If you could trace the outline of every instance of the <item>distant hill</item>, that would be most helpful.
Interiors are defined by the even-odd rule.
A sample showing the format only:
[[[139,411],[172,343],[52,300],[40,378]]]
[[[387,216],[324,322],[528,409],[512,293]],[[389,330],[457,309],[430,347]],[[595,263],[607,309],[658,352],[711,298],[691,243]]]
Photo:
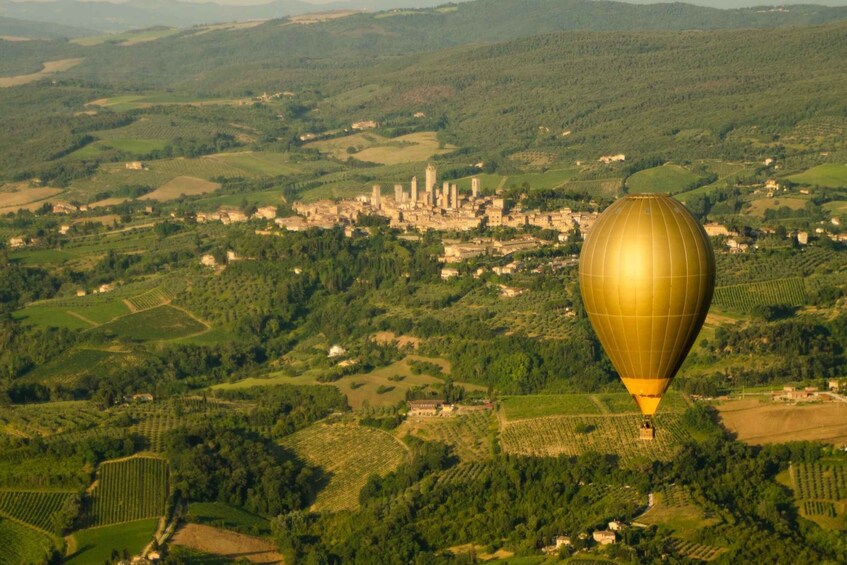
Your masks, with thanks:
[[[69,38],[81,37],[95,33],[93,30],[45,22],[31,21],[5,17],[0,16],[0,36],[35,39],[46,39]]]
[[[617,2],[582,0],[478,0],[442,8],[361,14],[305,25],[294,25],[290,22],[274,20],[250,29],[200,34],[183,33],[134,47],[93,50],[78,54],[86,57],[86,63],[74,70],[73,75],[92,80],[108,80],[117,85],[150,88],[169,86],[196,73],[216,76],[224,85],[230,81],[224,75],[229,65],[269,64],[287,67],[311,66],[315,60],[329,58],[332,64],[358,65],[373,63],[375,58],[434,51],[464,44],[500,42],[545,33],[572,30],[596,31],[718,29],[737,28],[771,28],[824,23],[847,19],[847,8],[798,7],[787,14],[752,10],[719,10],[683,4],[636,5]]]
[[[175,0],[131,0],[121,3],[102,1],[83,2],[78,0],[52,0],[48,2],[16,2],[9,0],[0,0],[0,15],[30,20],[57,23],[96,29],[101,32],[116,32],[157,26],[188,27],[201,24],[278,18],[293,15],[336,10],[361,10],[376,11],[406,6],[422,7],[438,5],[441,0],[363,0],[341,1],[319,4],[298,0],[274,0],[270,3],[251,6],[222,5],[210,2],[194,3]]]
[[[280,18],[286,16],[334,10],[398,11],[407,7],[425,8],[443,4],[438,23],[444,23],[461,37],[468,26],[475,36],[475,27],[488,25],[491,39],[496,39],[493,34],[503,34],[508,38],[536,33],[572,29],[706,29],[740,27],[770,27],[817,24],[847,17],[847,8],[830,8],[812,5],[793,6],[787,11],[774,11],[760,8],[725,10],[679,3],[639,5],[617,2],[585,0],[481,0],[460,3],[457,11],[455,2],[449,5],[440,0],[353,0],[316,4],[301,0],[274,0],[270,3],[253,6],[236,6],[211,3],[192,3],[175,0],[131,0],[121,4],[102,1],[54,0],[47,2],[0,0],[0,16],[67,25],[110,32],[159,26],[184,27],[208,23]],[[404,9],[402,20],[416,20],[422,26],[424,14],[409,14]],[[454,45],[456,39],[443,38]],[[382,17],[371,15],[366,18]]]
[[[781,152],[779,139],[806,119],[830,120],[840,129],[847,97],[847,21],[823,26],[767,30],[565,32],[533,36],[495,44],[458,46],[435,52],[372,58],[351,55],[342,65],[337,59],[301,58],[306,46],[294,56],[273,59],[274,34],[282,38],[288,28],[268,27],[255,36],[248,30],[224,49],[206,35],[101,52],[65,75],[115,84],[116,72],[125,83],[145,86],[155,82],[178,91],[213,93],[223,96],[253,91],[293,89],[316,111],[308,113],[319,129],[341,128],[352,121],[424,112],[444,123],[444,141],[497,159],[519,150],[547,151],[571,160],[597,159],[600,155],[623,152],[631,158],[743,157],[752,161]],[[248,47],[254,56],[245,63]]]

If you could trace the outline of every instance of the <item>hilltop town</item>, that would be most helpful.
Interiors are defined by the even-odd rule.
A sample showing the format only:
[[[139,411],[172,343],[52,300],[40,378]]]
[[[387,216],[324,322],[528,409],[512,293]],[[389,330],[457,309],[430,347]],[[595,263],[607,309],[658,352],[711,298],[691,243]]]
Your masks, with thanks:
[[[598,213],[577,212],[568,208],[547,212],[521,209],[519,205],[512,209],[507,208],[505,199],[498,195],[484,195],[482,183],[478,177],[471,178],[471,193],[460,193],[457,184],[445,180],[439,189],[436,167],[429,163],[426,169],[424,182],[421,187],[416,176],[411,179],[408,192],[405,184],[394,184],[392,195],[383,196],[382,185],[373,185],[370,197],[365,196],[337,201],[323,200],[311,203],[296,202],[293,207],[299,216],[275,219],[276,224],[294,232],[313,227],[327,228],[341,224],[355,223],[364,215],[382,216],[390,219],[390,227],[401,229],[452,231],[470,231],[484,226],[521,228],[531,226],[558,231],[563,234],[578,228],[582,234],[587,233]]]

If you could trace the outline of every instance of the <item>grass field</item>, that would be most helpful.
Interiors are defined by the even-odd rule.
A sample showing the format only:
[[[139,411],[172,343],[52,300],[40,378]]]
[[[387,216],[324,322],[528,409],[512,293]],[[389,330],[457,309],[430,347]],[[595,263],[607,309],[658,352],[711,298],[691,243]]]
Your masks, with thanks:
[[[509,421],[521,420],[553,416],[597,415],[606,414],[638,414],[637,406],[629,393],[603,393],[599,394],[524,395],[505,397],[500,401],[504,417]],[[689,404],[680,394],[670,391],[664,397],[659,409],[660,413],[684,411]]]
[[[167,201],[176,199],[182,196],[191,196],[213,192],[221,187],[219,184],[207,180],[185,176],[180,176],[172,179],[155,190],[139,198],[139,200],[148,200]]]
[[[222,503],[212,502],[190,502],[187,518],[191,522],[226,529],[232,529],[256,535],[270,534],[270,525],[268,520],[262,517],[251,514],[245,511]]]
[[[621,193],[624,179],[620,178],[606,178],[608,179],[580,180],[569,181],[565,186],[566,188],[574,191],[587,193],[597,197],[614,197]]]
[[[583,414],[592,415],[601,413],[601,408],[589,395],[577,394],[570,395],[531,395],[507,397],[502,399],[501,403],[505,417],[509,421],[559,415],[574,415]]]
[[[847,443],[847,404],[840,402],[827,402],[791,405],[771,402],[768,397],[764,396],[760,399],[743,399],[718,404],[717,408],[723,425],[741,441],[752,444],[783,443],[793,441],[818,441],[838,445]]]
[[[809,200],[801,198],[791,197],[775,197],[773,198],[761,198],[751,201],[748,213],[759,218],[763,218],[767,210],[776,210],[786,206],[792,210],[803,210]]]
[[[99,327],[98,331],[137,341],[165,340],[178,338],[200,333],[206,330],[206,326],[177,308],[168,305],[165,305],[129,315]]]
[[[53,542],[45,535],[0,516],[0,563],[8,564],[47,563],[53,548]]]
[[[358,160],[387,165],[425,161],[433,156],[448,153],[457,148],[449,145],[441,147],[435,132],[418,132],[394,138],[387,138],[374,133],[358,133],[339,138],[317,141],[306,145],[306,147],[315,149],[336,159],[344,161],[351,156]],[[354,149],[351,154],[350,148]]]
[[[144,161],[145,170],[127,170],[124,164],[103,164],[94,176],[73,181],[67,196],[86,201],[95,193],[112,190],[119,186],[142,185],[159,187],[179,177],[189,177],[211,181],[221,178],[257,178],[296,174],[302,170],[300,166],[290,163],[287,155],[281,153],[263,152],[239,152],[209,155],[197,158],[178,158]]]
[[[460,191],[467,192],[471,190],[472,177],[479,178],[482,190],[490,190],[501,188],[522,187],[525,183],[532,189],[549,189],[562,186],[576,176],[579,172],[579,168],[565,168],[561,169],[552,169],[544,172],[513,175],[504,175],[483,173],[459,179],[455,181]]]
[[[117,112],[149,108],[156,106],[183,105],[201,106],[208,105],[236,105],[241,100],[226,98],[205,99],[194,96],[187,96],[164,94],[149,94],[147,95],[123,95],[99,99],[89,102],[87,106],[101,107],[110,109]]]
[[[385,367],[379,368],[367,373],[359,373],[346,376],[325,386],[336,386],[347,397],[349,405],[355,409],[361,409],[366,402],[370,407],[393,406],[405,399],[406,391],[414,387],[438,385],[443,383],[442,379],[426,374],[414,375],[408,362],[414,359],[438,363],[444,367],[445,373],[449,373],[449,366],[443,359],[411,356]],[[314,369],[297,376],[290,376],[284,372],[274,373],[266,377],[250,377],[234,383],[224,383],[211,387],[215,389],[233,389],[284,384],[306,385],[321,384],[316,379],[322,370]],[[456,384],[471,390],[486,390],[479,385],[457,382]],[[401,376],[402,380],[390,380],[390,377]]]
[[[650,525],[664,525],[673,530],[675,536],[685,539],[691,538],[702,528],[718,523],[718,519],[706,513],[702,508],[695,504],[684,487],[677,485],[664,486],[654,492],[654,506],[638,518],[638,522]]]
[[[13,317],[26,325],[31,325],[52,328],[83,329],[88,329],[94,327],[93,324],[69,313],[67,309],[63,308],[31,306],[21,310],[17,311],[13,313]]]
[[[336,424],[316,424],[287,437],[280,444],[291,449],[308,462],[320,466],[330,478],[325,488],[319,492],[313,506],[314,510],[339,511],[359,507],[359,493],[371,474],[383,475],[397,468],[407,455],[406,447],[389,433],[361,425],[340,423]]]
[[[674,194],[682,192],[694,185],[701,177],[678,165],[669,164],[640,171],[627,178],[626,183],[629,193],[659,193]]]
[[[98,472],[97,483],[91,492],[92,503],[90,509],[90,517],[95,526],[100,526],[161,516],[164,512],[164,507],[168,492],[168,465],[165,460],[151,457],[134,457],[128,459],[100,464]]]
[[[73,534],[68,544],[69,553],[65,563],[69,565],[89,565],[110,562],[113,550],[117,550],[122,555],[125,548],[130,556],[136,555],[150,542],[158,524],[158,519],[147,519],[109,526],[92,528],[78,531]]]
[[[82,159],[97,159],[102,153],[111,149],[136,155],[146,155],[153,151],[162,150],[166,147],[167,141],[160,139],[116,138],[105,141],[97,141],[89,144],[73,153],[72,156]]]
[[[149,29],[102,35],[79,38],[71,40],[71,43],[83,46],[93,46],[107,43],[111,43],[123,46],[128,46],[146,42],[152,41],[180,33],[181,30],[175,28],[161,27],[156,27]]]
[[[660,413],[656,417],[656,438],[651,441],[640,441],[638,437],[641,420],[641,414],[581,416],[557,416],[502,422],[500,442],[504,452],[523,455],[539,456],[578,455],[587,451],[616,454],[624,464],[643,459],[656,460],[668,460],[673,457],[682,442],[688,440],[690,436],[681,425],[678,413]]]
[[[796,183],[813,185],[830,188],[847,188],[847,164],[824,164],[812,168],[802,173],[790,176],[788,179]]]
[[[10,77],[0,77],[0,88],[5,88],[19,86],[35,82],[48,76],[68,70],[81,63],[83,58],[71,58],[67,59],[45,62],[43,64],[43,68],[39,72],[25,75],[21,75]]]

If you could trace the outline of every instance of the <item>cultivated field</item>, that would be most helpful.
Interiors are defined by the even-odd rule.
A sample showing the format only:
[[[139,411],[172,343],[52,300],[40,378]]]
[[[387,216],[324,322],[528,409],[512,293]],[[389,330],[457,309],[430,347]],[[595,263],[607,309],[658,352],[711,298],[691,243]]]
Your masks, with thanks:
[[[147,519],[108,526],[92,528],[78,531],[68,538],[67,556],[65,561],[66,565],[87,565],[111,562],[113,551],[117,550],[121,556],[125,549],[130,556],[139,554],[142,549],[151,541],[158,524],[158,519]]]
[[[407,455],[406,447],[389,433],[369,427],[352,424],[316,424],[287,437],[279,443],[291,449],[308,462],[319,466],[328,474],[329,483],[318,495],[313,506],[314,510],[337,511],[356,508],[359,504],[359,493],[371,474],[384,475],[396,469]]]
[[[251,563],[272,564],[280,564],[284,562],[283,556],[279,554],[271,543],[264,539],[208,526],[196,524],[188,524],[178,530],[172,540],[172,545],[187,547],[209,554],[220,555],[233,560],[240,560],[245,559]]]
[[[741,312],[750,312],[755,305],[780,305],[801,306],[806,303],[806,296],[804,279],[797,277],[717,287],[714,294],[714,303],[719,306]]]
[[[4,214],[10,212],[14,212],[22,208],[28,209],[37,208],[42,205],[52,197],[62,193],[63,189],[44,187],[29,188],[25,183],[15,183],[0,186],[0,213]]]
[[[5,407],[0,412],[0,431],[9,435],[26,438],[45,437],[52,435],[72,432],[89,429],[97,426],[107,415],[93,403],[88,401],[60,401],[56,402],[18,405]]]
[[[73,67],[81,63],[84,59],[78,58],[67,59],[52,61],[43,63],[43,68],[40,72],[24,75],[19,75],[11,77],[0,77],[0,88],[5,88],[19,86],[34,82],[51,75],[68,70]]]
[[[179,309],[168,305],[164,305],[152,309],[125,316],[113,322],[100,326],[99,331],[119,336],[131,340],[142,341],[165,340],[178,338],[200,333],[208,329],[208,327]]]
[[[409,418],[398,428],[398,435],[402,436],[408,433],[426,440],[442,442],[453,447],[455,453],[464,461],[478,461],[484,459],[491,453],[491,431],[493,420],[492,414],[485,412],[476,412],[470,414],[436,418],[429,417],[415,418]]]
[[[46,563],[54,543],[45,535],[0,516],[0,563],[16,564],[37,563]]]
[[[72,492],[48,491],[20,491],[0,490],[0,515],[6,515],[31,525],[47,532],[60,533],[54,520],[54,516],[62,509],[63,505],[76,495]]]
[[[818,441],[838,445],[847,444],[847,403],[839,402],[829,402],[789,405],[756,399],[744,399],[717,404],[722,424],[742,441],[752,444],[782,443],[792,441]]]
[[[97,482],[91,493],[90,517],[93,524],[99,526],[161,516],[164,512],[164,506],[168,493],[168,464],[165,460],[149,457],[134,457],[128,459],[100,464]]]
[[[667,547],[672,552],[697,561],[703,561],[708,562],[715,559],[726,550],[723,548],[703,545],[689,541],[676,538],[670,538]]]
[[[557,416],[502,422],[500,442],[504,452],[516,454],[538,456],[578,455],[587,451],[617,454],[624,464],[643,458],[654,460],[670,460],[682,442],[690,439],[690,434],[681,426],[679,415],[674,413],[659,413],[656,418],[656,438],[652,441],[640,441],[638,437],[641,420],[641,414],[584,416]]]
[[[167,182],[154,191],[147,194],[139,198],[139,200],[148,200],[167,201],[176,199],[182,196],[190,196],[209,193],[219,189],[220,185],[216,183],[202,179],[186,176],[179,176]]]
[[[629,193],[659,193],[676,194],[684,191],[692,186],[700,180],[699,176],[678,165],[667,164],[662,166],[640,171],[627,178],[626,183]]]

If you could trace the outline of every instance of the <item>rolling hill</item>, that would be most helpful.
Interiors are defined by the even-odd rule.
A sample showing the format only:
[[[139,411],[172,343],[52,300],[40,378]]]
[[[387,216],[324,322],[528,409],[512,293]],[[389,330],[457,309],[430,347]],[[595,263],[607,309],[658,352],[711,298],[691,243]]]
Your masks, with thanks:
[[[24,20],[0,16],[0,38],[31,39],[55,39],[80,37],[96,33],[89,29],[54,23]]]

